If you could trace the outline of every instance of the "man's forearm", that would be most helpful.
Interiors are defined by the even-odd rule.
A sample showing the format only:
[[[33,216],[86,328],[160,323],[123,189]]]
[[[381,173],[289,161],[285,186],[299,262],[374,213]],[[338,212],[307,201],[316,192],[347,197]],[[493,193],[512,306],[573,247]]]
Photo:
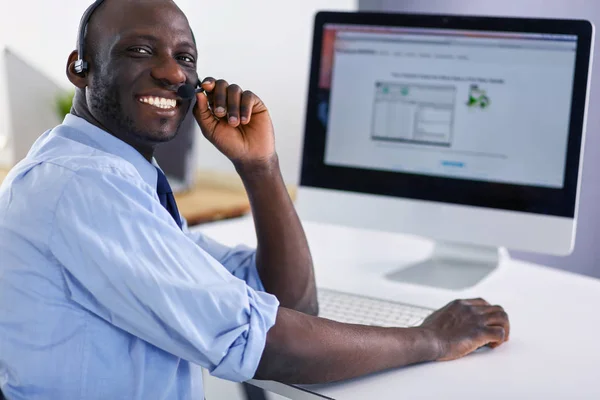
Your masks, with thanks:
[[[441,349],[432,332],[423,328],[388,328],[343,324],[328,320],[298,313],[292,310],[280,308],[277,317],[277,323],[268,333],[266,346],[255,377],[259,379],[276,381],[293,384],[325,383],[352,378],[384,370],[421,362],[431,361],[439,358]]]
[[[277,157],[275,155],[272,160],[256,163],[252,165],[235,165],[243,181],[250,200],[257,236],[257,265],[259,274],[267,291],[277,296],[282,306],[288,308],[315,315],[318,310],[312,261],[306,237],[282,178]]]

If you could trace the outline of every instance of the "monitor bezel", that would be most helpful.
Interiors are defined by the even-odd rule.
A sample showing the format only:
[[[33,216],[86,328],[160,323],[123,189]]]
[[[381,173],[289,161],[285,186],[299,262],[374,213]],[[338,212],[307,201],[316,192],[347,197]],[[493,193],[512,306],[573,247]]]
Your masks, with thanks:
[[[387,196],[452,204],[574,218],[576,211],[586,112],[594,26],[589,21],[581,20],[417,14],[362,12],[334,12],[324,11],[316,14],[314,26],[312,54],[300,181],[300,186]],[[577,35],[577,47],[564,181],[562,189],[481,181],[425,175],[325,165],[326,129],[318,121],[319,91],[319,80],[324,28],[326,24],[392,27],[427,28],[524,33]]]

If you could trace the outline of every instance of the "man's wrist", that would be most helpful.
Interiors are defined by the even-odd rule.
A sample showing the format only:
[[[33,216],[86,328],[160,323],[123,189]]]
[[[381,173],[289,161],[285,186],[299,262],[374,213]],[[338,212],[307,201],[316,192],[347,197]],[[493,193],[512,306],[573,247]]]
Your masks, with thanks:
[[[430,360],[427,361],[435,361],[439,360],[445,356],[447,349],[446,343],[435,330],[430,328],[420,327],[415,328],[420,330],[425,338],[431,349]]]
[[[233,162],[235,169],[243,180],[254,178],[256,177],[261,178],[280,173],[279,162],[277,154],[273,153],[272,155],[263,159],[247,160]]]
[[[409,328],[407,329],[414,335],[413,338],[414,348],[417,350],[418,354],[416,362],[427,362],[439,360],[443,357],[445,351],[443,343],[434,330],[420,326],[417,327]]]

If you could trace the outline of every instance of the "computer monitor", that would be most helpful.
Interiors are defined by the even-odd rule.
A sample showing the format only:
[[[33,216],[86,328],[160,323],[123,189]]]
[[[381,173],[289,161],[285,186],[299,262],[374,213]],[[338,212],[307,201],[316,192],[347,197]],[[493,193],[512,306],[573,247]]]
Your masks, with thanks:
[[[392,272],[388,278],[423,285],[456,289],[471,287],[496,268],[508,248],[557,255],[570,254],[574,245],[594,29],[589,21],[374,13],[321,12],[316,15],[303,153],[297,208],[301,219],[419,235],[436,241],[430,258],[417,265]]]

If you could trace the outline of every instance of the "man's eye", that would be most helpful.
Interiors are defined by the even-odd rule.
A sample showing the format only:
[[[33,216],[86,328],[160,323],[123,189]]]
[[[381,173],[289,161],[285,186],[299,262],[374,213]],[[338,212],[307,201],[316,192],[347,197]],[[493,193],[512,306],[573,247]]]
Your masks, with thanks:
[[[179,59],[180,60],[187,63],[193,64],[195,63],[195,59],[193,57],[189,56],[188,56],[183,55],[178,57]]]
[[[133,47],[129,49],[130,51],[135,53],[147,55],[145,54],[151,54],[149,50],[145,48],[141,47]]]

